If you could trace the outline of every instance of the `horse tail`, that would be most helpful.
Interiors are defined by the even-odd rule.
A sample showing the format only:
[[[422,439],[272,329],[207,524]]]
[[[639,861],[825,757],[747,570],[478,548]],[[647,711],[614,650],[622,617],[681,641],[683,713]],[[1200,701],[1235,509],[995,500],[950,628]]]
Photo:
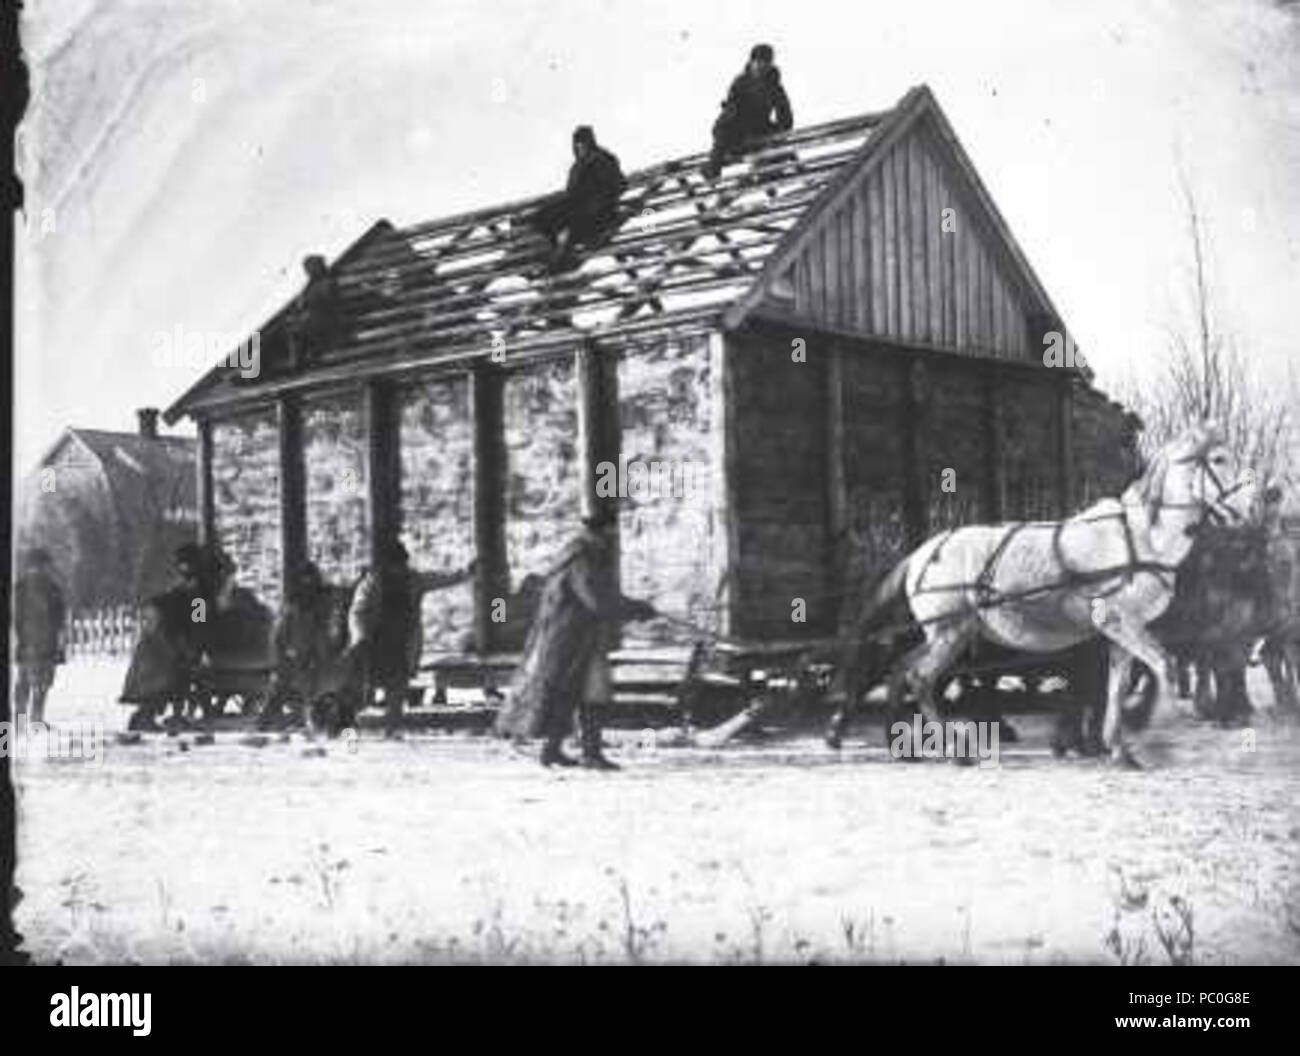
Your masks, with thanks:
[[[911,554],[898,562],[878,583],[854,624],[854,630],[860,635],[871,633],[883,626],[905,599],[905,586],[910,559]]]
[[[854,618],[841,625],[837,662],[830,697],[836,706],[825,735],[826,743],[833,748],[839,748],[853,711],[863,695],[895,661],[905,648],[912,646],[920,631],[913,620],[901,620],[898,629],[906,633],[878,634],[892,619],[905,613],[905,589],[910,555],[897,563],[878,583],[868,596]]]
[[[910,555],[897,563],[875,586],[856,613],[841,628],[836,678],[838,693],[851,700],[857,695],[856,687],[862,685],[862,670],[868,659],[867,653],[879,651],[868,649],[870,637],[884,627],[899,611],[903,601]],[[879,667],[879,663],[872,663],[872,667]]]

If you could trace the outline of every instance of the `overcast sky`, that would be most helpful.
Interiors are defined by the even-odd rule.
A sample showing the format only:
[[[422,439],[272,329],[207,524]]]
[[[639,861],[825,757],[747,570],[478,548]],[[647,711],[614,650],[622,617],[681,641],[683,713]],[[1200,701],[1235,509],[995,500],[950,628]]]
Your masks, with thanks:
[[[889,107],[913,84],[928,83],[1104,385],[1151,367],[1181,315],[1189,248],[1177,180],[1179,157],[1208,220],[1215,282],[1225,325],[1239,336],[1263,376],[1282,378],[1296,355],[1295,307],[1300,295],[1300,6],[1269,0],[985,0],[981,2],[768,0],[518,0],[61,0],[31,4],[24,28],[34,96],[20,144],[28,190],[26,245],[20,244],[15,453],[22,469],[67,425],[132,429],[134,407],[172,402],[201,371],[153,367],[150,353],[158,330],[248,332],[298,288],[300,257],[315,250],[332,256],[381,215],[400,225],[553,189],[565,178],[572,126],[589,122],[629,169],[705,147],[719,100],[756,40],[774,44],[798,125]]]

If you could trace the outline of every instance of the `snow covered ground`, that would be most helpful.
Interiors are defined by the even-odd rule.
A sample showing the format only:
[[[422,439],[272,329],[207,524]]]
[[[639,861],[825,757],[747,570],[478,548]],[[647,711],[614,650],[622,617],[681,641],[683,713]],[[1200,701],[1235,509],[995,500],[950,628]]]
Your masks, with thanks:
[[[424,961],[428,960],[673,961],[931,960],[997,962],[1295,962],[1300,959],[1300,726],[1259,712],[1251,752],[1240,733],[1193,723],[1184,704],[1170,704],[1138,746],[1148,770],[1125,773],[1088,760],[1052,761],[1043,723],[1024,720],[1025,742],[1003,747],[999,768],[889,761],[875,725],[863,726],[838,756],[809,737],[716,749],[614,747],[622,773],[549,772],[495,740],[462,734],[312,745],[298,737],[251,747],[236,733],[218,733],[214,745],[156,735],[135,746],[108,741],[101,765],[27,758],[16,763],[20,813],[19,926],[37,958],[71,963]],[[123,727],[126,711],[113,703],[123,665],[83,663],[61,669],[47,714],[55,724],[101,719],[111,731]]]

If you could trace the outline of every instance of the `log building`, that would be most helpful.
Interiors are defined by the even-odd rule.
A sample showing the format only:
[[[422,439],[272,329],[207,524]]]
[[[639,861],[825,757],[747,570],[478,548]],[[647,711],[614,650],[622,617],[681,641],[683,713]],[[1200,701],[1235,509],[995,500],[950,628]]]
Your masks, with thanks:
[[[690,465],[692,486],[682,494],[636,494],[620,505],[619,586],[680,618],[730,635],[787,638],[832,630],[845,590],[857,590],[930,532],[961,522],[1055,517],[1120,488],[1135,468],[1133,418],[1092,388],[1086,368],[1044,365],[1045,335],[1069,333],[927,87],[913,88],[892,109],[794,130],[773,138],[710,181],[699,174],[706,155],[683,157],[629,175],[618,231],[568,275],[546,273],[547,245],[524,229],[524,218],[546,199],[523,201],[399,229],[381,220],[331,265],[348,325],[332,351],[300,369],[282,351],[289,307],[262,326],[263,370],[252,380],[217,366],[166,411],[198,423],[200,530],[231,550],[243,582],[275,606],[287,566],[306,555],[335,583],[355,579],[385,539],[402,538],[417,568],[453,569],[478,556],[476,582],[425,597],[426,652],[491,652],[519,639],[509,608],[528,575],[545,572],[594,502],[600,463]],[[658,641],[685,633],[681,624],[661,620],[635,631]],[[506,626],[494,621],[494,599],[505,599]]]

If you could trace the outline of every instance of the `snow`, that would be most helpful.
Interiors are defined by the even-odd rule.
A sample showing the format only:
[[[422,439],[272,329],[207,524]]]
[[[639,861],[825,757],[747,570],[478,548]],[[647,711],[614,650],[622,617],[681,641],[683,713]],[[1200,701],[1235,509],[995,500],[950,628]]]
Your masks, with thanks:
[[[554,772],[494,739],[459,734],[308,744],[300,737],[248,747],[235,732],[219,732],[211,746],[156,734],[133,746],[108,739],[102,766],[38,760],[16,762],[20,812],[19,926],[37,958],[71,963],[427,961],[739,961],[928,960],[1004,962],[1167,960],[1156,922],[1169,934],[1170,907],[1181,897],[1193,907],[1195,962],[1294,962],[1300,952],[1300,819],[1297,809],[1297,724],[1257,712],[1255,751],[1244,751],[1242,734],[1193,723],[1182,705],[1171,704],[1137,748],[1149,769],[1123,772],[1090,760],[1053,761],[1042,722],[1016,720],[1026,740],[1005,746],[998,769],[888,761],[875,723],[862,724],[839,755],[805,737],[701,751],[609,733],[622,773]],[[124,665],[82,663],[62,668],[46,716],[55,723],[101,719],[111,731],[122,728],[127,710],[113,703]]]

